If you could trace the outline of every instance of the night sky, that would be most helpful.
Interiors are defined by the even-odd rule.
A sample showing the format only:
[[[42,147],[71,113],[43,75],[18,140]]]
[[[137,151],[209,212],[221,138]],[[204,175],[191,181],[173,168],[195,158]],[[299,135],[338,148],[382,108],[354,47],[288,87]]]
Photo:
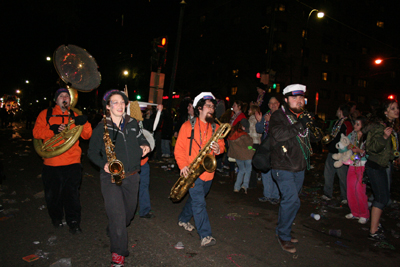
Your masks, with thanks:
[[[20,1],[2,1],[1,8],[1,45],[2,49],[1,80],[1,94],[14,92],[18,88],[32,92],[39,95],[52,93],[57,87],[58,76],[54,67],[53,63],[45,60],[46,56],[52,57],[55,50],[61,45],[72,44],[86,49],[97,61],[102,77],[102,82],[98,91],[103,91],[117,86],[120,72],[128,64],[142,68],[150,68],[150,52],[152,39],[162,35],[176,36],[180,8],[179,1],[146,0],[124,1],[95,1],[91,0],[51,1],[42,0],[28,1]],[[26,85],[24,80],[29,80],[30,84]]]

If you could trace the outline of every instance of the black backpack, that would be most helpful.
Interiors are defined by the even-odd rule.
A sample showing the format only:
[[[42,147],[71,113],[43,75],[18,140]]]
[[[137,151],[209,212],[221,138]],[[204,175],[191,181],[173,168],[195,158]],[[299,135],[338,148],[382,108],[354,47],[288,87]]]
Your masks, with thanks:
[[[265,139],[263,139],[260,145],[253,156],[252,161],[253,166],[258,170],[259,170],[264,173],[268,172],[271,168],[271,153],[272,149],[270,143],[270,135],[267,135]],[[274,147],[274,148],[280,145],[281,142],[278,142]]]

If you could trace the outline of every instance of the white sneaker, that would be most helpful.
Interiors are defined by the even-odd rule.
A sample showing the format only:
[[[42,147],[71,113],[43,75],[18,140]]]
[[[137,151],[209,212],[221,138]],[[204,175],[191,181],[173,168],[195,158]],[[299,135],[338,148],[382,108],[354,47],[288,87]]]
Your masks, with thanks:
[[[362,224],[366,224],[368,220],[367,218],[360,217],[358,221],[358,223]]]
[[[348,201],[346,200],[342,200],[341,203],[343,205],[347,205],[348,203]]]
[[[328,201],[332,199],[328,197],[329,196],[324,195],[320,198],[323,200]]]
[[[350,213],[346,215],[345,218],[348,219],[359,219],[359,217],[355,217],[352,213]]]
[[[210,236],[206,236],[208,237],[204,237],[201,241],[201,246],[205,247],[212,246],[216,244],[216,239]]]
[[[186,230],[190,232],[194,230],[196,228],[188,222],[187,223],[179,221],[178,224],[178,225],[182,227]]]

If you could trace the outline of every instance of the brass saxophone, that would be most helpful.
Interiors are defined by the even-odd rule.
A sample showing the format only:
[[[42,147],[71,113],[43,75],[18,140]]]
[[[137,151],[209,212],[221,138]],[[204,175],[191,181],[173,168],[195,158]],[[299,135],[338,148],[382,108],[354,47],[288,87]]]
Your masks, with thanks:
[[[174,202],[180,201],[185,195],[192,186],[196,179],[205,171],[210,172],[214,172],[217,166],[216,158],[211,154],[209,154],[211,150],[211,146],[212,142],[216,142],[221,139],[225,138],[231,129],[231,125],[228,123],[222,123],[217,119],[215,120],[221,125],[216,132],[212,136],[207,143],[198,154],[193,162],[188,166],[189,170],[189,173],[187,177],[181,176],[179,178],[172,188],[170,194],[169,198]]]
[[[314,116],[307,111],[306,109],[302,108],[301,109],[303,112],[302,117],[304,116],[308,116],[308,114],[311,118],[311,121],[306,123],[306,127],[309,128],[312,133],[313,133],[317,140],[321,137],[323,136],[322,130],[318,127],[315,126],[315,120]]]
[[[104,132],[103,139],[105,144],[106,156],[107,154],[108,167],[111,174],[111,182],[114,183],[119,186],[122,184],[122,181],[125,177],[125,173],[123,164],[120,160],[116,159],[116,155],[114,149],[115,145],[112,142],[108,131],[107,124],[106,115],[103,116],[104,124]]]

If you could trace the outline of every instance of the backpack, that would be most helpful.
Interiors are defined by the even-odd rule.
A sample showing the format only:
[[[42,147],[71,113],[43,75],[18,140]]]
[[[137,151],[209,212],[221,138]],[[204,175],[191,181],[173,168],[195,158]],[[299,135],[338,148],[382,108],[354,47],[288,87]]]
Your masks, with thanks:
[[[193,117],[193,118],[189,120],[192,128],[191,132],[191,136],[189,137],[190,141],[189,154],[190,157],[191,155],[192,142],[194,138],[194,128],[196,120],[196,117]],[[212,135],[213,135],[215,131],[216,125],[215,123],[212,123]]]
[[[271,168],[271,152],[273,149],[281,144],[281,142],[279,142],[272,148],[271,149],[270,140],[270,135],[267,135],[265,139],[263,139],[260,145],[255,152],[252,159],[252,163],[254,167],[264,173],[268,172]]]

